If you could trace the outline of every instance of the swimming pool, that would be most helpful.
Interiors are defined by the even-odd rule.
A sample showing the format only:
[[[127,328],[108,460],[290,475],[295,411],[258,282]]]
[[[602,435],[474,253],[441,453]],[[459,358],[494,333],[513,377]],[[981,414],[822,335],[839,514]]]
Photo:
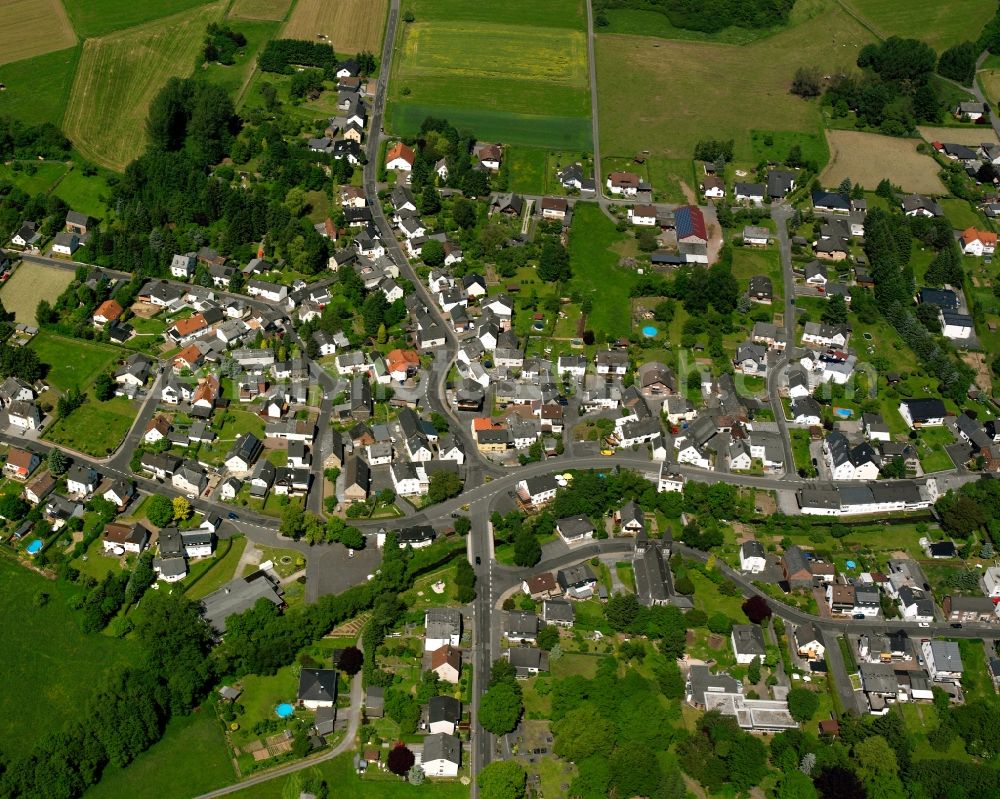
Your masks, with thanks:
[[[26,550],[29,554],[34,555],[38,553],[42,549],[44,545],[43,541],[39,539],[35,539],[27,545]]]
[[[832,411],[835,415],[841,418],[849,418],[853,416],[853,411],[849,409],[841,408],[836,408]]]
[[[655,326],[647,325],[642,328],[642,332],[645,337],[652,338],[658,335],[658,330]]]
[[[288,718],[292,716],[294,712],[294,706],[288,703],[281,703],[276,708],[276,714],[281,718]]]

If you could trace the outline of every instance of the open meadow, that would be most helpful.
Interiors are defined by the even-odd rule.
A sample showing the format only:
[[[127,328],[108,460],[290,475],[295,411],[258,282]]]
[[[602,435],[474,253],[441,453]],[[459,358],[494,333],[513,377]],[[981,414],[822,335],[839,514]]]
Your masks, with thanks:
[[[103,166],[119,171],[141,154],[146,145],[145,123],[152,100],[169,78],[188,76],[201,47],[204,30],[208,24],[221,18],[225,3],[215,3],[129,30],[85,41],[63,126],[66,134],[85,157]]]
[[[282,33],[282,37],[316,41],[319,33],[324,34],[338,56],[352,55],[364,49],[380,55],[386,19],[387,0],[298,0]]]
[[[884,177],[907,192],[937,195],[948,193],[938,176],[939,166],[932,157],[917,152],[918,141],[857,131],[834,130],[826,132],[831,154],[830,162],[819,178],[825,186],[838,186],[846,177],[872,191]]]
[[[29,345],[38,355],[41,362],[50,366],[45,381],[57,391],[65,391],[75,386],[84,391],[92,384],[100,372],[109,369],[111,365],[123,355],[122,351],[110,345],[70,338],[46,331],[42,331],[33,338]],[[73,273],[67,272],[71,278]]]
[[[60,0],[4,0],[0,5],[0,28],[4,35],[4,43],[0,51],[0,65],[71,47],[76,44],[76,35]]]
[[[234,0],[228,14],[229,18],[238,19],[273,21],[284,21],[293,0]]]
[[[735,139],[735,160],[752,162],[755,154],[749,131],[818,134],[822,126],[819,104],[791,95],[788,88],[798,66],[821,63],[827,71],[853,67],[860,49],[874,38],[861,24],[832,2],[823,12],[763,40],[743,46],[689,41],[666,41],[659,38],[628,35],[598,34],[596,44],[602,156],[629,156],[647,150],[653,161],[665,159],[691,159],[696,142],[704,138]]]
[[[0,66],[0,81],[7,87],[0,94],[0,115],[14,117],[31,126],[47,122],[57,125],[61,124],[82,47],[76,46]]]
[[[102,36],[108,33],[121,30],[164,18],[206,4],[206,0],[62,0],[77,34],[83,38]]]
[[[0,300],[7,311],[14,314],[16,322],[34,326],[38,326],[35,314],[39,301],[44,299],[52,304],[74,279],[74,271],[33,263],[23,262],[16,269],[0,291]]]
[[[902,3],[897,0],[846,0],[845,5],[859,15],[882,38],[893,36],[923,40],[940,52],[955,44],[977,38],[985,23],[996,10],[996,0],[949,0],[943,3],[938,0],[912,0]]]
[[[589,149],[590,131],[589,82],[585,25],[579,0],[560,0],[531,8],[522,2],[486,10],[473,4],[460,4],[450,1],[441,8],[418,2],[411,4],[416,21],[403,26],[390,89],[390,124],[395,133],[412,134],[426,115],[444,116],[455,124],[473,130],[480,138],[527,145]],[[454,10],[455,17],[443,15]]]
[[[50,724],[34,723],[30,719],[64,720],[78,714],[94,684],[94,678],[126,665],[136,652],[133,643],[98,634],[84,634],[69,603],[81,590],[66,581],[50,581],[4,558],[0,558],[0,615],[4,620],[4,678],[0,683],[0,748],[9,759],[24,754],[52,728]],[[46,602],[39,599],[42,593],[47,594]]]
[[[50,441],[95,457],[104,457],[116,450],[131,427],[137,412],[137,406],[130,400],[124,397],[115,397],[103,402],[91,397],[66,418],[59,418],[45,433],[44,437]]]

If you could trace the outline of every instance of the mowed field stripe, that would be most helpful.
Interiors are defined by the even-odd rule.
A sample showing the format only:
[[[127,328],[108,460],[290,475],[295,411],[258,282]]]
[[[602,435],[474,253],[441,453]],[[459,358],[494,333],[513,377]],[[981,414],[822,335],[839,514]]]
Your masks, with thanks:
[[[0,47],[0,65],[14,62],[71,47],[76,44],[77,38],[61,0],[0,0],[0,29],[3,33],[3,43]]]
[[[63,127],[66,133],[83,155],[98,164],[120,171],[144,150],[146,142],[145,123],[150,105],[156,94],[171,77],[182,77],[190,74],[202,42],[204,29],[209,23],[220,19],[227,3],[221,1],[216,3],[149,24],[85,42]]]

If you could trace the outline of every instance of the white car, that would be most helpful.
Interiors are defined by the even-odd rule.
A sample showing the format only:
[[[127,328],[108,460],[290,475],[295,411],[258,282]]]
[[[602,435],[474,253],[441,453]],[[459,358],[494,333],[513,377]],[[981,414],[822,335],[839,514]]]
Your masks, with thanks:
[[[919,621],[918,626],[922,628],[929,628],[931,623],[927,622],[920,622]]]
[[[354,550],[349,548],[348,551],[348,556],[349,558],[353,558],[355,553]]]
[[[189,500],[193,500],[195,499],[195,495],[192,493],[190,493],[186,495],[186,498]]]

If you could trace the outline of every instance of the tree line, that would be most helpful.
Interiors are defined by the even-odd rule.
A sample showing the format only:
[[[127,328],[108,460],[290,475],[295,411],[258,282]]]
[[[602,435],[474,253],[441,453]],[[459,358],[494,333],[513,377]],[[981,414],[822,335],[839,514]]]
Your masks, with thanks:
[[[709,33],[717,32],[729,27],[752,29],[769,28],[786,24],[796,0],[600,0],[595,5],[595,21],[598,26],[607,26],[609,22],[606,11],[612,9],[633,9],[656,12],[665,15],[675,27]]]
[[[267,44],[257,60],[262,71],[283,74],[291,74],[294,66],[316,67],[323,70],[325,79],[335,79],[337,60],[333,48],[327,44],[295,39],[272,39]]]

